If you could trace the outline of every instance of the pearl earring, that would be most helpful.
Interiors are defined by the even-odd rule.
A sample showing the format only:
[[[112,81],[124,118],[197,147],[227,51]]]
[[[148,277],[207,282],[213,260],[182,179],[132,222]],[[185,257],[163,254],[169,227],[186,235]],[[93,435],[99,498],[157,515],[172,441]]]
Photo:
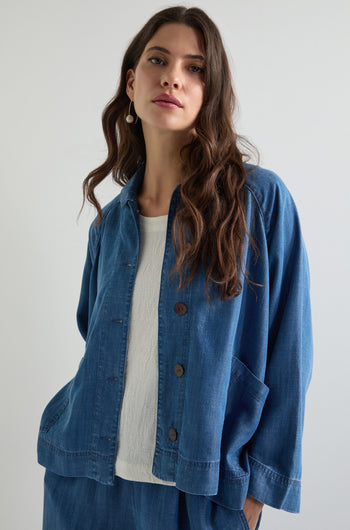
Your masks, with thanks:
[[[126,119],[126,122],[130,124],[134,122],[134,117],[131,113],[131,106],[132,100],[130,100],[129,108],[129,112],[125,119]],[[135,124],[137,123],[138,117],[137,115],[136,118]]]

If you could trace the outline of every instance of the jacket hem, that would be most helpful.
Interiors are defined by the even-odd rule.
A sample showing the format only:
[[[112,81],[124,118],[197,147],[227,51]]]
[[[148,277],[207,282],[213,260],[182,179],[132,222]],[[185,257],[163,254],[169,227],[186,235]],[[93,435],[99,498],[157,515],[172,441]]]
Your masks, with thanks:
[[[232,470],[230,471],[220,468],[220,473],[217,494],[208,496],[212,501],[230,510],[242,510],[247,495],[249,483],[249,472],[242,475],[234,476]]]
[[[70,477],[83,477],[93,479],[105,485],[113,485],[114,481],[114,476],[112,480],[106,464],[114,462],[113,458],[105,456],[89,451],[84,451],[70,452],[59,448],[53,445],[39,435],[37,445],[37,460],[40,465],[59,475]],[[103,465],[96,466],[96,461],[104,461]]]
[[[172,455],[167,452],[157,448],[154,461],[153,472],[159,479],[175,481],[177,489],[193,495],[202,495],[226,508],[233,510],[242,510],[245,501],[249,483],[249,473],[242,472],[242,469],[232,470],[228,470],[221,465],[219,460],[211,461],[193,461],[185,458],[180,454]]]
[[[301,484],[300,480],[287,477],[278,473],[249,455],[250,473],[250,478],[248,494],[265,504],[278,509],[282,509],[289,512],[296,513],[300,513]]]
[[[242,510],[247,494],[272,507],[294,513],[300,513],[301,481],[287,477],[278,473],[249,455],[250,472],[235,476],[233,472],[226,470],[220,466],[220,462],[189,462],[178,455],[174,480],[173,473],[163,477],[165,461],[162,466],[158,467],[155,475],[161,479],[175,481],[177,489],[188,493],[207,496],[211,500],[224,507],[233,510]],[[58,448],[39,435],[37,449],[38,463],[56,474],[71,477],[84,477],[93,479],[105,485],[114,485],[114,477],[110,474],[111,465],[114,466],[114,458],[89,451],[81,451],[71,452]]]

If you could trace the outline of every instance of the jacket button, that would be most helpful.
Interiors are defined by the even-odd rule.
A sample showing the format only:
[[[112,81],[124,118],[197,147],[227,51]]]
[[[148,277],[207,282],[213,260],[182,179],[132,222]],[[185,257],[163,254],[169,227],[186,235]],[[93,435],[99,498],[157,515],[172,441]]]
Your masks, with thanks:
[[[175,304],[175,310],[177,314],[182,315],[186,313],[187,312],[187,308],[186,304],[182,303],[183,302],[179,302]]]
[[[180,364],[176,364],[174,367],[174,371],[176,376],[178,377],[182,377],[184,373],[184,369],[182,365]]]
[[[175,429],[171,428],[169,431],[169,438],[172,440],[170,441],[175,441],[177,438],[177,433]]]

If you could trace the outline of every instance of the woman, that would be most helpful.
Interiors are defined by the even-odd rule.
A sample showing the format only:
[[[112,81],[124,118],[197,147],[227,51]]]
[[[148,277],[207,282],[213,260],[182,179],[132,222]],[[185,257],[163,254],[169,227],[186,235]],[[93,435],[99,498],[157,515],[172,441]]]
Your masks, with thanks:
[[[38,443],[38,462],[45,467],[43,528],[52,530],[85,529],[258,529],[264,504],[295,513],[300,512],[301,446],[306,391],[310,383],[312,367],[312,342],[308,261],[294,201],[282,180],[273,172],[244,162],[231,121],[235,102],[227,59],[216,24],[200,9],[180,7],[164,9],[152,17],[130,43],[123,60],[119,90],[103,111],[103,127],[109,150],[105,163],[88,175],[84,182],[84,193],[99,213],[91,225],[77,313],[77,325],[87,345],[75,377],[56,393],[42,413]],[[121,192],[101,210],[93,190],[112,170],[113,179],[123,186]]]

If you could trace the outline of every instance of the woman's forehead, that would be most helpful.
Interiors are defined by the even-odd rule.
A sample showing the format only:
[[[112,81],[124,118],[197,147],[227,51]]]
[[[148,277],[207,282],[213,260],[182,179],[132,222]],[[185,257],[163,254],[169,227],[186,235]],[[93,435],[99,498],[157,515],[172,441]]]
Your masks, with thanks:
[[[144,53],[148,52],[149,48],[157,49],[165,53],[173,54],[185,57],[186,56],[195,55],[204,57],[204,45],[201,33],[198,29],[182,24],[177,23],[173,24],[166,23],[159,28],[145,46]],[[163,51],[158,49],[163,47]]]

